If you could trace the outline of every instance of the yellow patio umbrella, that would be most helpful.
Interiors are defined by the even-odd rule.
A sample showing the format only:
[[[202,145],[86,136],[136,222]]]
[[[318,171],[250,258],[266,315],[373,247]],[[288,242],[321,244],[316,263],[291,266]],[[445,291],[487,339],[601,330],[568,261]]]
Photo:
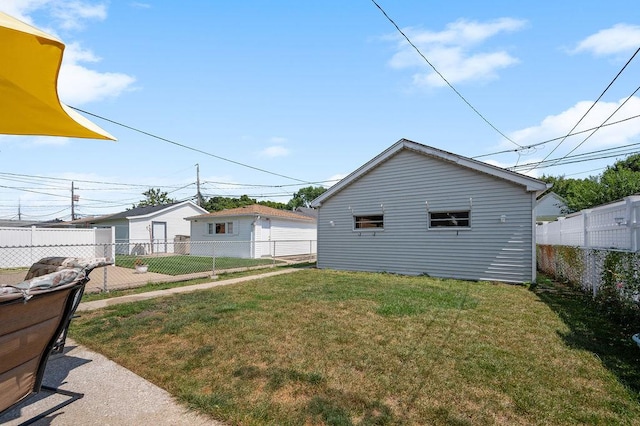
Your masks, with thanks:
[[[0,134],[60,136],[82,138],[109,139],[116,140],[113,136],[86,118],[60,102],[57,90],[57,80],[65,46],[60,40],[0,11]]]

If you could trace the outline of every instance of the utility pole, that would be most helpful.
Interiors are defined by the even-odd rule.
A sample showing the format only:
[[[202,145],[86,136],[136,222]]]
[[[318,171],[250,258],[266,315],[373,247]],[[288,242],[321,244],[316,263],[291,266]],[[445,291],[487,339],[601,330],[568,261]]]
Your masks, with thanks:
[[[71,219],[72,221],[76,219],[75,214],[75,202],[79,201],[79,197],[78,195],[74,195],[74,189],[80,189],[74,187],[74,183],[72,180],[71,189]]]
[[[200,189],[200,180],[199,169],[199,165],[197,162],[196,166],[197,172],[197,205],[201,207],[202,207],[203,202],[203,198]]]

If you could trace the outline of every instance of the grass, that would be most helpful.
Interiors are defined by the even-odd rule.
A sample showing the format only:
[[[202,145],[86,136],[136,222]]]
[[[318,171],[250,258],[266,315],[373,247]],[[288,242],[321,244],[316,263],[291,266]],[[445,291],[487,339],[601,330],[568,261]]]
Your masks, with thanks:
[[[313,270],[304,271],[200,292],[122,305],[84,314],[72,322],[72,337],[162,387],[193,408],[231,424],[256,425],[330,424],[334,425],[435,424],[473,425],[540,424],[635,424],[640,418],[640,350],[620,329],[587,309],[582,296],[555,284],[539,285],[534,291],[521,286],[390,275]]]
[[[151,282],[137,287],[118,290],[118,289],[107,292],[100,292],[84,293],[82,299],[83,302],[113,298],[133,294],[138,294],[147,292],[194,285],[213,281],[210,277],[205,277],[190,280],[167,282]],[[284,268],[306,268],[315,266],[315,262],[311,263],[304,263],[282,266],[278,266],[268,269],[253,269],[235,272],[223,272],[218,275],[218,280],[224,280],[262,274]]]
[[[212,270],[212,257],[178,255],[168,256],[145,256],[123,255],[116,255],[116,265],[121,267],[133,269],[135,260],[140,259],[149,266],[148,271],[168,275],[181,275],[187,273],[207,272]],[[273,259],[269,258],[251,259],[223,257],[216,257],[216,268],[232,269],[235,268],[246,268],[254,266],[273,264]]]

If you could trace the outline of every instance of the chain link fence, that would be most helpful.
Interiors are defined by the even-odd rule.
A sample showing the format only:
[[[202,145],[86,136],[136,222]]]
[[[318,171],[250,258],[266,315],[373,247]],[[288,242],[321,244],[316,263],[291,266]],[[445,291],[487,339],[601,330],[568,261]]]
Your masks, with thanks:
[[[288,241],[249,241],[229,242],[211,241],[203,242],[177,241],[163,244],[134,242],[128,243],[68,245],[14,246],[0,246],[0,284],[15,284],[21,282],[32,264],[45,257],[68,257],[89,258],[102,257],[114,259],[114,265],[94,270],[86,287],[86,292],[106,292],[111,290],[131,288],[151,283],[175,282],[199,278],[215,278],[219,274],[291,264],[316,261],[316,240],[290,240]]]

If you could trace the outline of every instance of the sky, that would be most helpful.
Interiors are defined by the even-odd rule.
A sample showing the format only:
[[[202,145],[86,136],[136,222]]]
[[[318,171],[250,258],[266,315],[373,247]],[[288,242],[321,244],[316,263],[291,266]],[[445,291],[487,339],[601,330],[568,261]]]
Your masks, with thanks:
[[[320,2],[282,1],[169,1],[1,0],[0,10],[58,37],[66,46],[58,82],[60,101],[91,114],[86,116],[116,137],[118,142],[56,137],[0,136],[0,219],[45,220],[71,218],[71,187],[78,198],[73,211],[80,217],[121,212],[144,198],[143,191],[157,187],[179,202],[196,196],[198,175],[203,196],[238,197],[245,194],[257,199],[287,202],[301,187],[333,184],[403,138],[502,167],[519,166],[518,171],[536,177],[548,175],[582,178],[598,174],[628,153],[640,151],[640,116],[640,94],[634,93],[640,83],[640,31],[636,0],[515,2],[509,1],[328,0]]]

